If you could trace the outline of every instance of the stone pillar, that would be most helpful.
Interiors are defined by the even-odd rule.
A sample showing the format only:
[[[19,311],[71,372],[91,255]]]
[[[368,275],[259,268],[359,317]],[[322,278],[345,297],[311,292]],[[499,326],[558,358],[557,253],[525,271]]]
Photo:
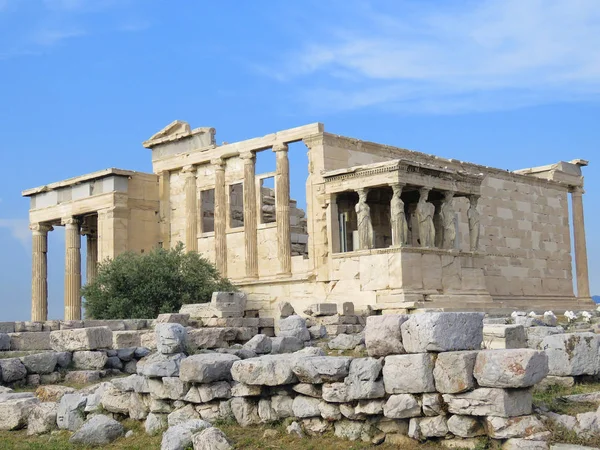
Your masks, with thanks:
[[[278,246],[279,273],[285,275],[291,275],[291,236],[289,210],[290,194],[289,164],[288,155],[288,145],[284,143],[274,145],[272,149],[276,154],[276,177],[275,181],[277,236]]]
[[[249,278],[254,278],[258,277],[258,251],[257,228],[257,211],[255,173],[255,155],[252,151],[239,155],[244,161],[243,203],[244,211],[245,258],[245,275]]]
[[[192,251],[197,252],[198,248],[197,237],[198,225],[197,196],[196,174],[196,170],[192,165],[183,167],[182,171],[185,181],[184,189],[185,191],[185,243],[186,251]]]
[[[374,246],[374,233],[370,213],[370,208],[367,203],[368,188],[361,188],[356,190],[359,197],[358,203],[356,204],[355,209],[357,215],[358,231],[358,250],[372,249]]]
[[[47,283],[47,238],[48,232],[53,230],[52,226],[42,223],[29,225],[32,232],[32,298],[31,321],[46,321],[48,317],[47,300],[48,296]]]
[[[81,246],[80,231],[80,223],[78,219],[71,217],[62,220],[62,223],[65,227],[65,238],[66,248],[65,269],[64,300],[65,312],[64,317],[65,320],[81,320],[81,257],[80,250]]]
[[[587,300],[591,299],[589,284],[588,266],[587,251],[585,229],[583,203],[582,196],[584,192],[583,187],[575,187],[571,191],[572,203],[573,227],[577,286],[577,298]]]
[[[164,171],[159,174],[159,209],[160,231],[160,239],[162,243],[162,248],[170,249],[170,171]]]
[[[479,251],[479,246],[481,229],[480,220],[480,214],[477,208],[478,207],[479,195],[469,195],[470,206],[467,212],[469,229],[470,250],[473,252]]]
[[[97,232],[93,231],[86,234],[86,243],[87,247],[86,258],[86,284],[91,283],[95,279],[97,275],[98,265],[98,243]]]
[[[227,277],[227,241],[226,228],[227,213],[226,211],[227,205],[225,179],[225,160],[221,158],[210,161],[215,167],[215,194],[214,217],[215,258],[216,266],[223,277]]]
[[[405,211],[405,205],[401,198],[402,191],[405,185],[402,183],[396,183],[391,185],[393,192],[390,204],[390,222],[392,230],[392,246],[405,246],[408,242],[408,224]]]

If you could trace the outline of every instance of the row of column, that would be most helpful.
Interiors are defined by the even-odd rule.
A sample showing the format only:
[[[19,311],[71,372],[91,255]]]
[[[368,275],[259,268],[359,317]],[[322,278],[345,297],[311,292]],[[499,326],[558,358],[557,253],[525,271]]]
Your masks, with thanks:
[[[88,283],[97,276],[98,248],[97,229],[90,228],[81,229],[81,221],[73,217],[62,219],[61,223],[65,228],[65,267],[64,290],[64,320],[81,320],[81,234],[86,235],[87,248],[86,265],[86,279]],[[32,302],[31,321],[46,321],[48,317],[47,257],[48,247],[48,232],[54,230],[50,224],[42,223],[31,224],[32,236]]]
[[[276,213],[279,274],[287,275],[291,274],[291,235],[289,211],[290,195],[290,189],[288,147],[284,142],[273,146],[272,150],[276,153],[276,172],[275,181],[276,203]],[[258,237],[257,196],[255,180],[256,174],[255,163],[256,157],[255,152],[250,152],[241,153],[240,157],[244,162],[243,199],[245,247],[245,278],[258,278]],[[215,171],[214,222],[215,256],[215,264],[222,276],[227,276],[227,198],[225,174],[226,161],[222,158],[210,160]],[[186,166],[181,170],[185,179],[184,185],[185,201],[185,246],[188,251],[198,251],[198,220],[199,214],[198,207],[197,168],[193,166]]]

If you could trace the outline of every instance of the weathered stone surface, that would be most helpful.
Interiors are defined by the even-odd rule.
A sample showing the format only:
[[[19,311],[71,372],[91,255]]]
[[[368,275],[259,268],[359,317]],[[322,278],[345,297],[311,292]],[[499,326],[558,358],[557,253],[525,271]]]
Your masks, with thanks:
[[[34,397],[29,397],[27,398],[15,398],[0,402],[0,431],[5,431],[16,430],[25,427],[27,424],[30,413],[35,405],[39,404],[39,400]]]
[[[279,325],[279,329],[278,336],[287,336],[294,337],[302,341],[310,341],[310,335],[307,328],[305,320],[301,317],[297,315],[293,315],[286,318],[280,320]]]
[[[350,366],[349,373],[345,381],[347,387],[346,392],[347,396],[350,401],[355,400],[377,399],[385,396],[384,382],[378,379],[382,369],[382,365],[379,360],[372,358],[356,358],[351,361]]]
[[[483,346],[487,349],[506,349],[527,348],[527,333],[525,329],[522,325],[517,325],[485,324],[483,328]]]
[[[323,384],[322,389],[322,394],[323,398],[326,402],[333,403],[345,403],[351,401],[348,391],[348,385],[345,383],[339,382],[337,383],[327,383]]]
[[[163,323],[171,323],[183,325],[184,327],[188,325],[188,322],[190,318],[190,315],[184,312],[185,313],[169,313],[159,314],[155,322],[156,325]]]
[[[322,398],[322,389],[320,385],[311,384],[307,383],[301,383],[293,386],[293,390],[298,393],[311,397],[316,398]]]
[[[149,332],[146,330],[128,330],[124,331],[113,331],[113,342],[112,349],[118,349],[135,348],[142,345],[142,336]]]
[[[108,356],[105,366],[105,368],[109,369],[113,369],[121,371],[123,368],[123,363],[119,357],[117,356],[110,356],[109,358]]]
[[[35,405],[32,407],[28,418],[27,429],[27,434],[30,435],[44,434],[54,430],[57,428],[57,418],[58,404],[54,402],[48,402]]]
[[[69,442],[73,444],[92,446],[106,445],[124,435],[124,427],[117,421],[104,415],[95,415],[90,419],[70,438]]]
[[[292,353],[301,350],[304,346],[304,342],[296,337],[288,336],[279,336],[271,339],[272,347],[271,354],[281,354]]]
[[[289,417],[293,417],[293,400],[291,397],[283,395],[276,395],[271,398],[270,406],[277,416],[277,417],[281,419]]]
[[[243,427],[258,424],[261,422],[260,418],[258,414],[257,401],[245,397],[236,397],[231,400],[231,409],[237,423]]]
[[[192,438],[194,434],[203,430],[211,427],[210,423],[200,419],[196,419],[168,428],[163,434],[161,445],[161,450],[184,450],[192,446]]]
[[[208,353],[206,354],[200,354],[191,356],[182,361],[180,371],[180,378],[185,381],[200,383],[210,383],[218,381],[226,381],[231,380],[231,372],[233,364],[241,359],[235,355],[218,353]]]
[[[438,354],[433,372],[435,381],[436,390],[442,393],[460,393],[475,388],[475,379],[473,375],[474,368],[478,352],[476,351],[464,351],[462,352],[447,352]]]
[[[485,420],[485,425],[488,435],[495,439],[527,438],[537,434],[546,432],[547,428],[536,416],[527,416],[506,418],[500,417],[487,417]]]
[[[75,394],[65,394],[61,399],[58,406],[57,415],[57,424],[59,429],[66,429],[74,432],[82,426],[85,420],[84,410],[86,405],[87,399],[83,395],[73,393]]]
[[[190,347],[200,349],[210,349],[226,347],[228,346],[228,342],[236,340],[237,334],[237,329],[229,327],[222,328],[220,327],[212,327],[208,328],[201,328],[197,329],[189,328],[187,330],[187,342]]]
[[[549,450],[549,445],[547,442],[528,439],[513,438],[506,440],[502,446],[502,450]],[[568,449],[571,450],[584,450],[586,449],[579,446],[569,446]],[[595,449],[590,449],[588,446],[587,449],[591,450],[597,450]],[[552,448],[556,448],[553,445]]]
[[[298,418],[303,418],[320,417],[321,413],[319,408],[320,400],[314,398],[302,396],[296,396],[293,401],[292,408],[294,416]]]
[[[131,419],[136,420],[144,420],[147,416],[149,412],[149,405],[148,398],[142,394],[134,393],[130,393],[129,408],[128,414]]]
[[[540,345],[545,337],[552,335],[561,334],[565,333],[564,327],[556,327],[540,326],[536,327],[526,328],[527,340],[527,347],[534,349],[541,349]]]
[[[155,328],[157,347],[157,352],[164,354],[171,354],[184,352],[186,348],[186,330],[184,326],[178,323],[158,323]]]
[[[106,364],[108,358],[105,352],[97,351],[77,351],[73,353],[73,363],[75,368],[79,370],[100,370],[104,368]]]
[[[512,388],[516,388],[529,387],[535,385],[548,375],[548,357],[545,352],[528,349],[510,349],[508,350],[501,350],[481,351],[477,356],[476,363],[474,369],[474,375],[479,385],[483,387]]]
[[[260,396],[263,388],[259,385],[249,385],[233,381],[231,384],[231,393],[233,397],[245,397]]]
[[[179,376],[180,366],[182,362],[187,357],[181,353],[180,354],[166,355],[158,353],[154,353],[138,361],[137,368],[137,373],[140,375],[144,375],[150,377],[170,377]]]
[[[50,332],[50,344],[52,349],[56,351],[78,351],[104,349],[111,348],[112,344],[112,331],[107,327],[95,327],[91,328],[84,328],[68,330],[61,330]]]
[[[366,425],[360,421],[340,420],[334,424],[335,434],[337,437],[348,440],[353,441],[359,440]]]
[[[548,376],[542,380],[535,386],[535,390],[538,391],[544,392],[549,390],[556,386],[559,387],[569,388],[574,386],[576,380],[572,377],[564,377]]]
[[[271,338],[263,334],[258,334],[244,344],[244,348],[253,352],[257,354],[267,354],[271,352],[272,348],[272,342]]]
[[[513,389],[509,390],[493,388],[480,388],[469,392],[458,394],[447,394],[443,395],[443,399],[447,403],[449,412],[453,414],[463,415],[484,416],[513,417],[531,414],[532,408],[532,394],[530,389]]]
[[[325,316],[329,316],[337,314],[337,304],[333,303],[316,303],[318,304],[313,304],[308,307],[304,312],[306,314],[314,317]]]
[[[440,415],[444,415],[445,413],[443,400],[441,394],[437,393],[427,393],[423,395],[421,400],[422,402],[423,415],[430,417]]]
[[[79,385],[83,385],[91,383],[100,380],[100,371],[96,370],[95,371],[89,370],[84,370],[80,371],[74,371],[68,372],[65,376],[65,383],[69,383]]]
[[[167,414],[157,414],[150,412],[147,417],[144,425],[146,433],[150,435],[154,435],[168,428],[167,419]]]
[[[0,332],[0,351],[6,351],[10,350],[11,339],[9,335],[5,333]]]
[[[385,364],[383,368],[383,379],[386,392],[390,394],[417,393],[435,392],[435,386],[433,374],[434,366],[434,359],[433,354],[421,353],[419,354],[393,355],[385,357]]]
[[[72,353],[70,352],[55,352],[55,353],[57,357],[57,362],[58,366],[62,368],[66,368],[71,364],[72,360]]]
[[[292,369],[301,382],[305,383],[322,384],[320,383],[342,381],[348,374],[352,358],[346,357],[337,357],[323,356],[321,357],[308,357],[297,360]]]
[[[355,414],[360,415],[366,416],[371,415],[379,415],[383,414],[384,406],[386,402],[383,400],[363,400],[359,401],[355,409]]]
[[[57,385],[45,385],[37,388],[35,394],[42,402],[59,402],[62,397],[66,394],[70,394],[75,392],[75,389],[70,387]]]
[[[449,432],[459,437],[465,438],[469,438],[486,435],[486,433],[481,421],[474,417],[457,415],[453,415],[448,419],[447,424]]]
[[[126,414],[129,412],[130,407],[130,403],[131,393],[123,393],[119,391],[110,384],[110,388],[105,389],[101,396],[101,404],[104,410],[115,413]]]
[[[14,333],[15,331],[15,322],[0,322],[0,332],[3,333]]]
[[[2,382],[9,383],[23,379],[27,376],[27,370],[19,358],[10,358],[8,359],[0,359],[0,372],[2,376]]]
[[[340,408],[338,405],[325,402],[324,400],[319,403],[319,408],[322,418],[330,422],[340,420],[342,415],[341,416]]]
[[[49,339],[50,332],[21,332],[19,333],[11,333],[9,334],[11,342],[10,347],[10,351],[23,351],[46,350],[52,350]]]
[[[282,302],[279,306],[280,313],[280,317],[282,318],[286,318],[290,316],[295,315],[295,311],[291,304],[288,302]]]
[[[397,395],[391,395],[385,404],[383,409],[383,413],[385,417],[393,419],[401,419],[421,416],[421,406],[416,397],[410,394],[399,394]]]
[[[226,399],[231,398],[231,388],[229,383],[225,381],[221,381],[208,384],[202,384],[198,386],[198,391],[200,398],[203,403],[207,403],[215,399]]]
[[[168,426],[171,427],[184,423],[188,421],[196,419],[200,419],[200,415],[197,412],[192,405],[188,404],[168,414],[167,419]]]
[[[266,355],[257,358],[253,358],[234,362],[231,368],[231,373],[233,380],[250,385],[260,385],[275,386],[296,383],[297,379],[292,370],[296,360],[293,356],[283,355]]]
[[[465,350],[475,350],[481,348],[483,337],[483,313],[436,312],[430,313],[414,314],[405,322],[401,326],[403,344],[407,353],[442,352]]]
[[[409,316],[405,315],[386,314],[379,316],[371,316],[367,317],[365,332],[365,343],[369,356],[378,357],[404,353],[405,351],[402,339],[401,325],[408,320]]]
[[[323,338],[327,335],[327,331],[324,325],[315,325],[308,328],[308,329],[311,339],[319,339]]]
[[[233,448],[230,442],[222,431],[214,427],[212,427],[195,434],[192,439],[194,450],[229,450]]]
[[[413,418],[410,420],[408,436],[414,439],[421,440],[437,437],[445,437],[448,433],[447,420],[445,416],[435,416],[437,417],[419,418]]]
[[[599,355],[600,339],[595,333],[571,333],[569,334],[558,334],[545,337],[540,345],[541,349],[545,351],[548,356],[549,374],[555,376],[567,376],[594,375],[600,371],[600,359]]]
[[[302,422],[302,427],[306,433],[310,436],[317,436],[321,435],[331,428],[331,424],[327,421],[320,418],[312,418],[308,419],[304,419]]]
[[[336,350],[351,350],[364,343],[364,335],[360,334],[339,334],[328,342],[328,348]]]

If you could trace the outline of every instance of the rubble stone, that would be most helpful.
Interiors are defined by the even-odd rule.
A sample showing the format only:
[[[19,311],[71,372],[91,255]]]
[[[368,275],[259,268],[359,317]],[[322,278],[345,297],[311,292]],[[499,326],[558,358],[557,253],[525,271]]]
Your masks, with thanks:
[[[476,363],[474,369],[474,375],[479,385],[483,387],[516,388],[529,387],[535,385],[548,375],[548,356],[543,352],[530,349],[512,349],[508,350],[503,350],[481,351],[477,356]]]
[[[210,383],[218,381],[227,381],[231,380],[232,365],[241,359],[231,354],[211,353],[207,354],[201,354],[190,356],[182,361],[180,369],[180,377],[182,381],[201,383]]]
[[[409,316],[405,315],[386,314],[379,316],[371,316],[367,317],[365,332],[365,343],[369,356],[378,357],[406,353],[402,341],[402,333],[401,328],[402,324],[408,320]]]
[[[56,351],[75,351],[94,350],[111,348],[112,344],[112,331],[107,327],[94,327],[90,328],[83,328],[67,330],[50,331],[50,344],[52,349]]]
[[[433,374],[434,366],[434,358],[432,354],[422,353],[417,354],[397,355],[386,356],[385,360],[385,364],[383,368],[383,379],[386,392],[390,394],[417,393],[435,392],[435,386]]]
[[[442,393],[446,393],[451,394],[464,392],[475,388],[475,379],[473,373],[478,351],[463,351],[461,352],[447,352],[438,354],[433,372],[436,390]]]

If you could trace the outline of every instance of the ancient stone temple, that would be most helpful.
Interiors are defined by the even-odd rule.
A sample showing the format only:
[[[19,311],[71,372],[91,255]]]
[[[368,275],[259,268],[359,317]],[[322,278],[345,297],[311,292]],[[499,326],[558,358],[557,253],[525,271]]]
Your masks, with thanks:
[[[171,248],[180,240],[189,251],[198,251],[215,263],[219,270],[248,293],[249,307],[266,316],[274,315],[279,302],[289,301],[299,310],[316,302],[354,302],[356,307],[395,311],[429,307],[453,310],[510,311],[518,308],[561,311],[591,307],[584,226],[582,169],[588,162],[579,160],[511,172],[326,133],[322,124],[311,124],[244,141],[217,145],[213,128],[193,128],[177,120],[143,143],[151,152],[154,174],[109,169],[22,192],[31,199],[30,220],[33,235],[32,320],[47,319],[47,233],[57,226],[66,227],[65,319],[80,318],[81,234],[87,237],[87,279],[93,278],[98,262],[128,250],[144,253],[155,246]],[[305,214],[290,197],[290,145],[302,141],[309,156]],[[258,152],[275,152],[276,171],[267,173],[255,173]],[[576,271],[576,292],[572,277],[573,259]],[[274,179],[273,187],[267,186],[267,179]],[[573,234],[574,259],[570,250]]]

